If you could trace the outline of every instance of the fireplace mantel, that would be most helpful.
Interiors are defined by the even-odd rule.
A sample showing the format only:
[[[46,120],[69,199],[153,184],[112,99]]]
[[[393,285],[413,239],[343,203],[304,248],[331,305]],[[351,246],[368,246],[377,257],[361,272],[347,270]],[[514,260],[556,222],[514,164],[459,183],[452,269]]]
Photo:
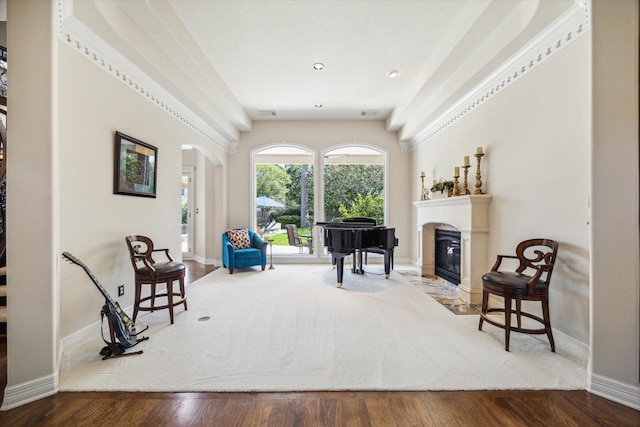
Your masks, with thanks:
[[[468,195],[454,197],[414,202],[417,209],[417,225],[419,249],[418,257],[423,276],[431,277],[435,275],[434,247],[435,243],[435,228],[444,225],[456,228],[461,232],[461,282],[459,288],[461,300],[472,303],[480,303],[482,295],[482,284],[481,275],[488,271],[487,258],[487,247],[489,228],[489,206],[492,196],[488,195]]]

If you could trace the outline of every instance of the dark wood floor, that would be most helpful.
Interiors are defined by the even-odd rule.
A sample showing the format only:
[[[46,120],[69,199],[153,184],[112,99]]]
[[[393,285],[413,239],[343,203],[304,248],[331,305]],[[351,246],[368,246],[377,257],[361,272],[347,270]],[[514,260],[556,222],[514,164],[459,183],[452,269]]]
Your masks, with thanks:
[[[0,413],[0,426],[92,426],[96,425],[149,426],[366,426],[525,426],[640,426],[640,412],[582,391],[454,391],[450,392],[315,392],[293,393],[129,393],[120,392],[100,393],[61,393]],[[213,270],[193,262],[188,262],[187,282],[192,281]],[[0,337],[0,386],[6,386],[6,339]]]

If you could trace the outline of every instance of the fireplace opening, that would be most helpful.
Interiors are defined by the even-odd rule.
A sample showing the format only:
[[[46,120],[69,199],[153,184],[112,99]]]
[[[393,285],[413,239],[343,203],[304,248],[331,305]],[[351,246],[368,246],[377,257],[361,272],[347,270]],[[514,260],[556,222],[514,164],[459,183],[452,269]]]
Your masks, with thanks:
[[[458,230],[435,229],[435,275],[457,285],[460,284],[460,271],[461,249],[460,242],[461,234]]]

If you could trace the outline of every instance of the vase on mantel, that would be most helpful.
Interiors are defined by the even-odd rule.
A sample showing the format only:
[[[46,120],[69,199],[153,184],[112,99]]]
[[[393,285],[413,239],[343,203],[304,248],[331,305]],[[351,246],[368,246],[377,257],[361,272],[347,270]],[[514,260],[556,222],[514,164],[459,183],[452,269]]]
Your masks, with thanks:
[[[431,192],[432,196],[431,198],[434,199],[438,199],[447,198],[452,196],[452,191],[450,190],[446,192],[434,191],[436,192]]]

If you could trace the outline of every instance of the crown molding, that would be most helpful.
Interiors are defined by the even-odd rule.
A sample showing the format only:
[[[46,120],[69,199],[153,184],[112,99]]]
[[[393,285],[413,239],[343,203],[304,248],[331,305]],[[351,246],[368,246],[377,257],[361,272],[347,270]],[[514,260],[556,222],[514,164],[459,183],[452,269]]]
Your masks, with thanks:
[[[57,0],[56,5],[56,14],[58,21],[58,38],[118,80],[187,126],[220,149],[227,153],[234,152],[238,141],[230,141],[198,116],[165,89],[98,36],[79,20],[73,16],[73,0]]]
[[[401,148],[401,152],[403,153],[407,153],[411,152],[413,147],[411,143],[408,141],[400,141],[399,143]]]
[[[590,2],[586,0],[575,0],[574,6],[570,9],[511,58],[469,92],[416,136],[408,141],[401,142],[402,150],[412,151],[436,136],[463,117],[494,96],[536,67],[583,35],[587,34],[590,27]]]

